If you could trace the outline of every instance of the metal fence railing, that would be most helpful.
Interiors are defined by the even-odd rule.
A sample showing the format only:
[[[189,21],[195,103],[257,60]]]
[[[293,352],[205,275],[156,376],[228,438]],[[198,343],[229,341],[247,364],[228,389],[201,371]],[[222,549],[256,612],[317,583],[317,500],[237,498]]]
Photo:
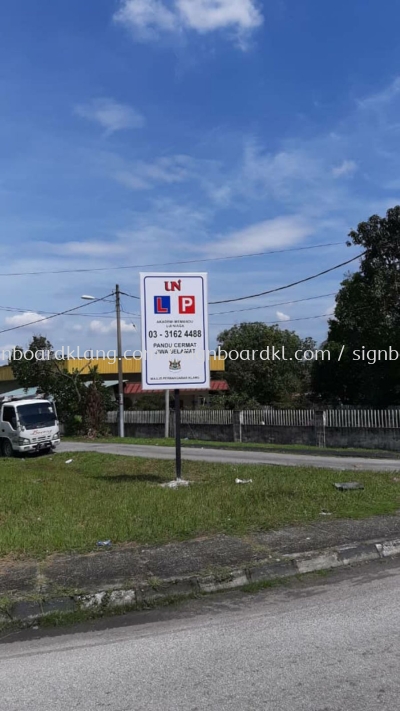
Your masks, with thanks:
[[[400,410],[346,409],[330,410],[326,409],[324,413],[323,421],[326,428],[349,428],[400,429]],[[244,410],[239,413],[239,421],[242,426],[247,426],[314,427],[316,423],[315,411],[310,409],[306,410],[274,409],[260,409],[256,410]],[[183,409],[181,413],[182,424],[195,425],[234,425],[234,411],[218,409],[191,410]],[[165,410],[153,411],[127,410],[125,414],[125,424],[165,424]],[[107,412],[107,423],[114,424],[119,420],[117,411]]]
[[[371,428],[385,429],[386,428],[400,428],[400,411],[392,409],[390,410],[374,410],[370,409],[358,410],[347,410],[326,410],[326,427],[333,427]]]
[[[126,410],[124,414],[124,420],[126,424],[164,424],[165,420],[165,414],[164,410],[158,411]],[[107,413],[107,423],[111,424],[113,423],[117,423],[118,419],[118,411],[112,411]]]
[[[267,409],[265,410],[246,410],[241,412],[241,423],[244,425],[258,425],[281,426],[314,426],[314,410],[291,410],[287,409],[277,410]]]

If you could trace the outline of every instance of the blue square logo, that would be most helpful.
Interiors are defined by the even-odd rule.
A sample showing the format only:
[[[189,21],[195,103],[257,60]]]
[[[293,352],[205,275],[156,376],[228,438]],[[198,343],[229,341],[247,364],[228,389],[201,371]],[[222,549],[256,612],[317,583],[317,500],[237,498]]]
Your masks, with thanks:
[[[154,314],[171,314],[171,296],[154,296]]]

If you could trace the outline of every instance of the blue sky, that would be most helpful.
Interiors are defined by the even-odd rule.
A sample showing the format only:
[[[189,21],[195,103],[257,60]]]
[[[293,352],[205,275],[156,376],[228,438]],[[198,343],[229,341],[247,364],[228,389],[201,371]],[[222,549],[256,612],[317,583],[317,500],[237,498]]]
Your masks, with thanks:
[[[398,41],[400,6],[392,0],[379,7],[373,0],[330,3],[307,0],[83,0],[5,0],[0,11],[0,252],[2,273],[111,268],[106,271],[0,278],[0,305],[17,311],[0,311],[0,330],[33,321],[41,311],[57,312],[79,305],[81,293],[104,296],[119,282],[123,291],[138,294],[138,269],[110,270],[115,265],[139,265],[219,257],[340,242],[331,247],[243,259],[191,264],[187,271],[209,271],[210,301],[265,291],[313,274],[357,255],[356,249],[344,246],[349,230],[374,213],[381,214],[400,201],[400,45]],[[211,343],[222,329],[245,320],[274,321],[320,341],[325,337],[328,318],[344,269],[268,297],[210,308]],[[45,333],[57,347],[114,348],[115,329],[111,303],[87,305],[82,314],[54,319],[39,325],[0,334],[0,348],[27,344],[33,333]],[[138,302],[124,297],[124,348],[139,347]],[[265,309],[219,313],[249,306]],[[298,303],[282,303],[312,297],[318,298]]]

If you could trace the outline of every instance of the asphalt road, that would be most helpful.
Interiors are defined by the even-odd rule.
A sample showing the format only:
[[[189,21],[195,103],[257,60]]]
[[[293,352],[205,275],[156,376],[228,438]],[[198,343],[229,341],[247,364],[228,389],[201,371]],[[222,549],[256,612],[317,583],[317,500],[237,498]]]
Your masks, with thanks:
[[[100,621],[95,629],[78,629],[56,633],[30,632],[4,639],[0,645],[0,710],[5,711],[97,711],[101,709],[112,711],[287,711],[394,711],[399,708],[400,688],[400,562],[391,561],[333,573],[329,577],[293,583],[290,587],[268,589],[254,595],[235,592],[188,602],[184,606],[128,615],[119,621]]]
[[[346,471],[368,470],[379,471],[400,471],[400,460],[362,458],[362,457],[344,457],[309,455],[287,453],[283,454],[270,452],[264,452],[191,448],[182,448],[182,458],[186,460],[215,462],[237,464],[272,464],[288,466],[311,466]],[[150,445],[115,444],[75,442],[62,442],[56,451],[65,452],[94,451],[98,452],[159,459],[174,459],[176,454],[173,447]]]

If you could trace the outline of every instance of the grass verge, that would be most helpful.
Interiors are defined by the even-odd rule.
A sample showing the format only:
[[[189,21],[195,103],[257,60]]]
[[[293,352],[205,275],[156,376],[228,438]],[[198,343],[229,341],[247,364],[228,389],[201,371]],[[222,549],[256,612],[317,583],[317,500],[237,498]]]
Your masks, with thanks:
[[[55,552],[82,552],[96,549],[97,540],[111,539],[113,543],[135,542],[139,544],[159,544],[214,534],[242,535],[320,519],[321,509],[328,510],[335,518],[360,518],[396,512],[400,504],[400,487],[391,473],[357,472],[357,479],[365,485],[364,491],[338,492],[332,484],[350,476],[332,470],[301,467],[281,467],[270,465],[225,465],[200,462],[184,462],[183,476],[192,481],[194,485],[174,490],[160,488],[159,484],[174,478],[174,462],[82,452],[26,459],[0,460],[0,556],[15,555],[42,557]],[[254,480],[251,484],[235,485],[235,477]],[[64,463],[72,457],[71,464]]]

